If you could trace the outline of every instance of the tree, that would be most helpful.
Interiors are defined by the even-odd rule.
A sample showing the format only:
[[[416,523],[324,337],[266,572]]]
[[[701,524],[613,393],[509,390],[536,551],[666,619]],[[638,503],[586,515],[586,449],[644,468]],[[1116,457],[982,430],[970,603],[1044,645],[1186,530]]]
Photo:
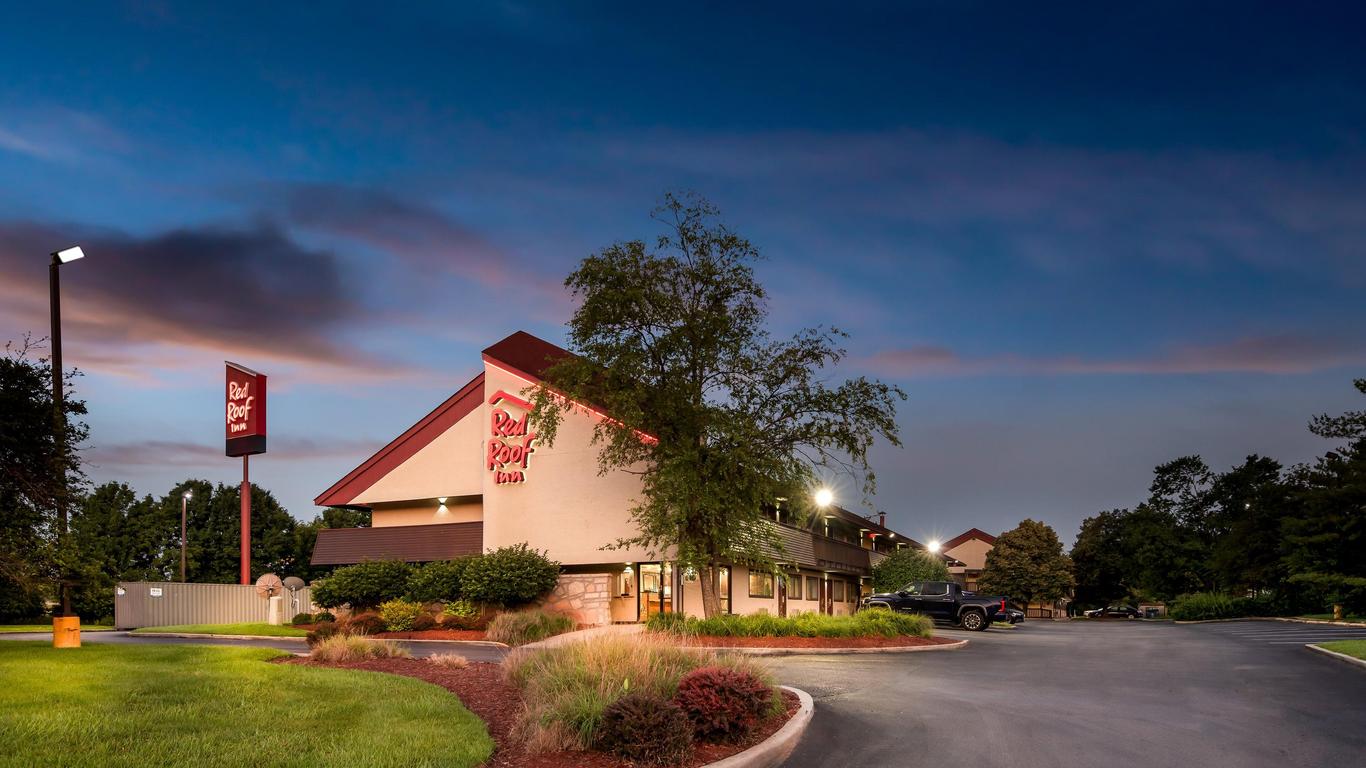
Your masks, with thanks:
[[[1130,573],[1123,549],[1124,531],[1129,511],[1117,509],[1103,512],[1084,520],[1070,554],[1073,563],[1076,583],[1075,600],[1081,606],[1104,606],[1129,597],[1131,592]]]
[[[874,592],[890,592],[904,588],[907,584],[918,581],[949,581],[949,571],[943,558],[916,548],[906,548],[893,551],[873,565],[871,571]]]
[[[765,329],[766,294],[752,270],[760,255],[754,245],[717,222],[718,210],[701,198],[667,195],[654,216],[667,230],[652,247],[639,240],[614,244],[584,259],[564,283],[580,301],[568,328],[573,354],[553,364],[533,393],[532,420],[543,443],[552,445],[561,420],[583,402],[612,415],[594,425],[600,472],[627,471],[641,476],[641,493],[630,513],[639,533],[612,546],[672,551],[672,560],[699,570],[704,612],[709,617],[720,613],[717,568],[724,562],[767,563],[766,546],[776,543],[761,510],[794,487],[810,487],[817,466],[862,476],[866,493],[876,485],[865,457],[877,436],[899,446],[894,402],[906,397],[899,388],[860,377],[829,387],[817,374],[844,358],[838,329],[807,329],[784,341],[773,341]]]
[[[163,510],[174,515],[177,527],[173,542],[178,547],[178,524],[183,493],[189,489],[193,494],[187,506],[188,530],[187,556],[188,564],[187,577],[190,582],[237,583],[240,576],[240,485],[210,484],[203,480],[191,479],[178,484],[158,501]],[[251,545],[251,573],[257,576],[269,572],[282,576],[297,575],[307,568],[307,554],[299,551],[295,530],[299,523],[278,503],[269,491],[252,484]]]
[[[78,449],[88,435],[88,427],[78,417],[86,414],[85,402],[75,399],[71,382],[77,374],[69,372],[65,383],[64,408],[67,423],[59,441],[54,424],[50,365],[29,358],[33,345],[27,340],[21,345],[6,344],[6,354],[0,358],[0,611],[27,611],[51,593],[55,581],[72,581],[71,567],[78,561],[69,542],[58,540],[57,505],[80,490],[84,482]]]
[[[108,482],[98,487],[81,501],[72,514],[71,531],[82,571],[81,583],[73,595],[74,607],[79,615],[96,619],[112,616],[114,589],[118,581],[163,581],[178,575],[179,553],[179,509],[170,510],[149,495],[139,499],[126,483]]]
[[[1041,522],[1026,518],[1016,528],[1002,534],[988,553],[983,571],[979,579],[979,591],[1004,595],[1020,600],[1027,605],[1035,602],[1055,600],[1067,595],[1074,584],[1071,560],[1063,553],[1061,542],[1053,528]]]
[[[306,523],[297,524],[294,534],[294,575],[309,581],[325,576],[336,569],[336,565],[312,565],[311,558],[319,530],[326,528],[362,528],[370,526],[370,516],[367,511],[338,507],[328,507],[318,516]]]

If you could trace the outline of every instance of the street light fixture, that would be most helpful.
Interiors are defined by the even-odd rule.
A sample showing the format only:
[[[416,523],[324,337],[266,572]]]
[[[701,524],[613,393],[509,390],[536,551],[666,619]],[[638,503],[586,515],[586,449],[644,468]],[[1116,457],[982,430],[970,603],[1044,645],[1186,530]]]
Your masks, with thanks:
[[[940,540],[932,539],[927,544],[927,549],[930,553],[935,554],[939,553],[941,546]]]
[[[814,499],[817,506],[824,508],[830,506],[833,502],[834,496],[832,491],[828,488],[822,487],[815,492]]]
[[[188,502],[192,497],[192,490],[187,489],[182,495],[181,543],[180,572],[180,579],[182,583],[186,583],[186,562],[187,540],[187,506]]]
[[[61,336],[59,266],[83,258],[84,252],[78,245],[61,250],[52,252],[49,273],[50,280],[51,360],[51,379],[54,420],[56,463],[56,483],[54,496],[58,520],[58,538],[64,540],[68,531],[68,517],[66,507],[65,419],[63,402],[64,388]],[[71,616],[69,574],[62,574],[61,589],[62,616]]]

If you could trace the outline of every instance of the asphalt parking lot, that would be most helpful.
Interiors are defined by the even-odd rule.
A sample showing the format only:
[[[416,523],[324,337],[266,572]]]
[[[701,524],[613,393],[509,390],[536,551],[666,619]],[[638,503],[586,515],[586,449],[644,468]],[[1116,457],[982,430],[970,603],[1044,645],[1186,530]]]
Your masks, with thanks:
[[[1366,671],[1304,650],[1305,641],[1366,635],[1366,629],[1255,622],[1177,626],[1169,623],[1108,621],[1100,622],[1027,622],[1018,629],[970,633],[941,629],[939,635],[971,638],[969,648],[955,652],[833,657],[788,657],[772,661],[780,680],[808,691],[816,698],[817,716],[786,766],[922,766],[1122,768],[1126,766],[1309,767],[1366,765]]]

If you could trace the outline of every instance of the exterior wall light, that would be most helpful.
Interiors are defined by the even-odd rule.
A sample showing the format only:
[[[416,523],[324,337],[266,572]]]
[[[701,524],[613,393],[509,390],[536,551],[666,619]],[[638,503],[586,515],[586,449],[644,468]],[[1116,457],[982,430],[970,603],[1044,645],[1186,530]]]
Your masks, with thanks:
[[[827,507],[833,503],[834,496],[832,491],[828,488],[822,487],[815,492],[814,499],[818,507]]]
[[[938,553],[941,547],[941,543],[936,539],[931,539],[927,544],[927,550],[931,553]]]

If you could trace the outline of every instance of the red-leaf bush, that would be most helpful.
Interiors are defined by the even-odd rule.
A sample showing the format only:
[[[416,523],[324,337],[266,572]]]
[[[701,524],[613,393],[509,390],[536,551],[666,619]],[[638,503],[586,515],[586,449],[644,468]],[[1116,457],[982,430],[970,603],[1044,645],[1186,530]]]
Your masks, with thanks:
[[[632,693],[619,698],[604,709],[597,739],[597,747],[637,763],[651,765],[679,765],[692,753],[693,726],[689,718],[676,703],[648,693]]]
[[[415,617],[412,622],[411,627],[411,631],[422,631],[431,630],[437,628],[437,623],[436,619],[432,614],[424,612]]]
[[[313,630],[308,632],[306,638],[307,644],[311,647],[315,646],[329,638],[342,632],[335,623],[321,623]]]
[[[386,631],[387,627],[385,620],[377,614],[364,614],[357,616],[353,616],[345,622],[345,631],[349,634],[368,635]]]
[[[681,679],[674,699],[692,722],[698,739],[711,742],[737,741],[750,734],[771,710],[774,699],[774,688],[753,673],[717,666],[710,666],[694,670]]]

